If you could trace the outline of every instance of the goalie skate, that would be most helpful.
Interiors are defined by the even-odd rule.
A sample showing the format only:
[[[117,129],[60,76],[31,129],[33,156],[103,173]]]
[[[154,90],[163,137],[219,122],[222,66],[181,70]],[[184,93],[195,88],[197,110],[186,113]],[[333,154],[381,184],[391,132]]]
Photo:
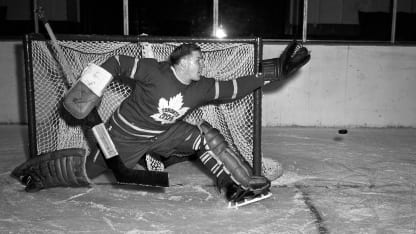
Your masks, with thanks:
[[[269,191],[267,191],[264,193],[253,196],[248,196],[238,201],[230,201],[228,204],[228,208],[232,208],[237,209],[240,207],[246,206],[253,203],[261,201],[271,197],[272,195],[273,194]]]

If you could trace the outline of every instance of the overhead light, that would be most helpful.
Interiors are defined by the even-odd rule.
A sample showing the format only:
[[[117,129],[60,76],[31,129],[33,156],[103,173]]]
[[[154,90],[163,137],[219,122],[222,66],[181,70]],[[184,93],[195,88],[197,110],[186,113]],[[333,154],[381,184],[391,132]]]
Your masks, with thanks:
[[[225,30],[222,26],[221,24],[216,31],[215,36],[215,37],[220,38],[228,37],[227,36],[227,34]]]

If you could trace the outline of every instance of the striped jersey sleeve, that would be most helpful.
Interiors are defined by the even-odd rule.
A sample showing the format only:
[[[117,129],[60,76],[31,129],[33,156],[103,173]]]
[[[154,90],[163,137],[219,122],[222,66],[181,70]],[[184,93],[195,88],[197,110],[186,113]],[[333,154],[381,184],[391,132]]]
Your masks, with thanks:
[[[258,78],[254,75],[250,75],[248,76],[244,76],[233,80],[225,81],[220,81],[216,80],[212,82],[212,87],[213,86],[210,90],[211,94],[210,95],[213,100],[232,100],[241,98],[249,94],[258,88],[263,86],[264,81]]]
[[[117,55],[111,57],[104,62],[101,66],[109,72],[114,76],[120,76],[127,77],[138,80],[141,79],[145,79],[147,76],[147,67],[150,66],[157,66],[158,62],[156,60],[152,59],[145,58],[141,59],[134,57],[123,55]],[[142,66],[140,65],[146,63],[148,66]]]

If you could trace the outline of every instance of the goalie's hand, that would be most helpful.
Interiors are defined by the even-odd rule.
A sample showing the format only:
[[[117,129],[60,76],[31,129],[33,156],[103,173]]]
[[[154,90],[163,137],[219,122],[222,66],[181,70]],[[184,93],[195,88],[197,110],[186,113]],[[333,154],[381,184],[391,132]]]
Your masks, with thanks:
[[[264,71],[258,75],[265,80],[270,82],[283,80],[291,76],[295,72],[307,63],[310,59],[310,52],[299,42],[293,40],[284,50],[281,54],[279,58],[263,60],[261,64]]]

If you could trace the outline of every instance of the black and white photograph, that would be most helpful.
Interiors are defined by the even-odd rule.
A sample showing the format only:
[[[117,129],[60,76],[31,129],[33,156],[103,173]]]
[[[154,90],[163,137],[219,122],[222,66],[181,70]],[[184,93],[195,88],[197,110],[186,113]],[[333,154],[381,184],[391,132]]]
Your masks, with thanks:
[[[48,233],[202,234],[206,233],[271,234],[328,234],[332,233],[365,234],[416,234],[416,26],[416,1],[408,0],[118,0],[0,0],[0,177],[0,233]]]

